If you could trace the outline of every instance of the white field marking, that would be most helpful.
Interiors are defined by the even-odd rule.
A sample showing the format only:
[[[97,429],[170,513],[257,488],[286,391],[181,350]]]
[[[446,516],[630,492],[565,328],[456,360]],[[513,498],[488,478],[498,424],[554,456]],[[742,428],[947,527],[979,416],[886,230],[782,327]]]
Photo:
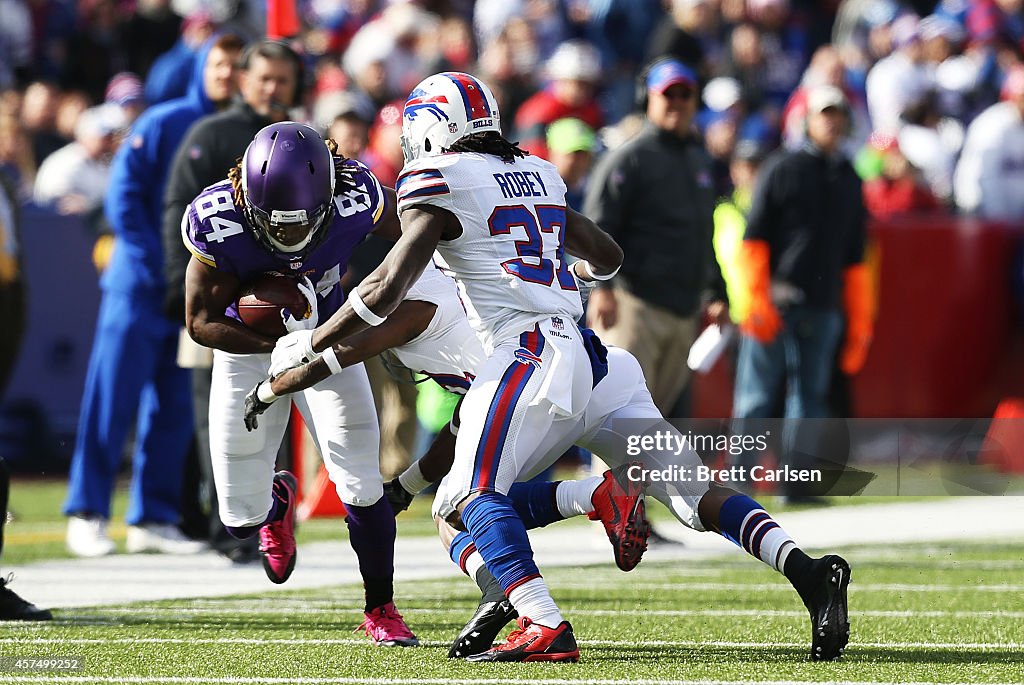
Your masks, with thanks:
[[[313,678],[213,677],[206,678],[196,677],[125,676],[109,677],[71,676],[60,674],[59,683],[87,683],[148,684],[165,683],[173,685],[246,685],[252,683],[275,685],[503,685],[512,682],[527,682],[533,685],[822,685],[822,681],[776,681],[754,680],[729,681],[723,680],[678,680],[644,679],[613,680],[609,679],[537,679],[519,680],[506,678],[500,679],[402,678],[387,679],[375,678]],[[3,682],[22,683],[44,683],[52,685],[55,676],[9,676]],[[876,681],[830,681],[828,685],[881,685]],[[908,682],[901,685],[936,685],[931,682]],[[984,685],[1018,685],[1013,683],[990,683]],[[970,685],[966,683],[944,683],[941,685]]]
[[[793,592],[791,585],[781,581],[777,583],[729,583],[725,582],[715,583],[700,582],[690,583],[683,580],[673,583],[660,582],[587,580],[587,589],[617,589],[664,591],[670,590],[683,591],[741,591],[772,592]],[[877,583],[863,583],[851,582],[850,592],[953,592],[968,591],[991,592],[1024,592],[1024,585],[1014,584],[976,585]],[[432,595],[416,594],[417,600],[451,601],[451,595]],[[559,587],[569,582],[549,578],[548,586]],[[435,584],[441,581],[415,581],[419,586]],[[332,600],[310,600],[313,601],[328,602]],[[453,579],[447,579],[449,588]]]
[[[75,623],[80,619],[101,619],[106,615],[158,616],[167,614],[254,615],[270,615],[270,609],[242,605],[237,606],[197,607],[131,607],[99,608],[78,614],[75,610],[62,611],[60,618],[62,622]],[[931,610],[925,611],[903,610],[856,610],[855,616],[886,618],[995,618],[1018,619],[1024,618],[1024,611],[997,611]],[[719,609],[652,610],[643,608],[643,614],[661,616],[746,617],[770,616],[777,617],[806,617],[807,611]],[[330,615],[362,611],[364,605],[310,607],[297,602],[272,605],[279,611],[298,611],[312,615]],[[566,613],[575,616],[607,616],[630,615],[641,609],[637,607],[625,607],[619,610],[607,609],[579,609],[567,604]],[[456,607],[428,608],[403,608],[402,614],[466,614],[468,609]]]
[[[0,638],[0,644],[36,645],[149,644],[193,644],[282,645],[297,646],[310,645],[347,645],[370,646],[369,640],[354,638],[129,638],[35,638],[27,636],[23,638]],[[698,648],[705,647],[746,648],[806,648],[806,642],[771,642],[658,640],[641,639],[637,640],[578,640],[578,644],[593,646],[634,647],[640,644],[645,646]],[[861,642],[851,643],[850,647],[895,648],[926,648],[940,650],[961,650],[966,649],[989,650],[1024,650],[1024,642],[959,643],[902,642],[888,641],[884,642]],[[428,647],[449,646],[449,641],[425,640],[420,644]]]
[[[747,583],[659,583],[629,582],[609,583],[588,581],[585,586],[589,589],[619,589],[663,591],[667,590],[688,591],[712,591],[793,592],[791,585],[780,583],[751,584]],[[850,583],[849,592],[960,592],[964,591],[979,592],[1024,592],[1024,585],[968,585],[890,584]],[[548,585],[558,587],[560,583],[556,580]]]

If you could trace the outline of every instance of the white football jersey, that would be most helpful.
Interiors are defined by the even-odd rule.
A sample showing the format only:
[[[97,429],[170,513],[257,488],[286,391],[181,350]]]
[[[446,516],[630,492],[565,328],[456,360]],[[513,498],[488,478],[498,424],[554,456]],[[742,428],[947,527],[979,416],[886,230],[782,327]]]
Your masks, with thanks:
[[[459,238],[439,243],[435,258],[441,270],[455,278],[470,322],[489,352],[497,341],[522,332],[538,321],[556,314],[575,321],[583,314],[580,296],[564,255],[565,209],[565,185],[552,163],[530,156],[506,163],[494,156],[474,153],[452,153],[419,160],[407,165],[397,181],[399,212],[416,205],[429,204],[448,210],[458,218],[463,231]]]
[[[426,329],[414,339],[391,350],[402,364],[410,370],[428,375],[448,390],[461,394],[467,392],[474,377],[476,369],[485,358],[482,344],[469,324],[454,281],[431,264],[426,267],[423,274],[410,289],[404,299],[430,302],[437,305],[437,309]]]

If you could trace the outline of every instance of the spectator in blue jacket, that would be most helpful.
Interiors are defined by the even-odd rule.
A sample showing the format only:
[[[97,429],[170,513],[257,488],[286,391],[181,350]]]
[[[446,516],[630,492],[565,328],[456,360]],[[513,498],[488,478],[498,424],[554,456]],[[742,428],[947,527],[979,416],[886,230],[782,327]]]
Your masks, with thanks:
[[[186,18],[181,25],[181,36],[171,49],[159,56],[153,63],[146,77],[144,88],[145,99],[152,105],[183,97],[188,94],[192,75],[197,64],[202,65],[205,54],[201,55],[202,49],[214,32],[215,28],[210,15],[202,11],[197,11]]]
[[[193,433],[190,375],[176,364],[178,325],[163,314],[164,279],[161,233],[163,191],[172,159],[189,126],[199,118],[228,104],[235,91],[235,63],[244,44],[237,36],[225,35],[207,42],[196,63],[188,96],[153,107],[142,115],[114,157],[104,211],[116,238],[112,257],[100,283],[103,293],[86,382],[64,513],[68,516],[67,547],[76,556],[101,556],[113,552],[114,544],[107,534],[111,497],[129,428],[136,426],[129,508],[127,546],[128,552],[155,551],[185,554],[201,550],[202,544],[186,539],[178,529],[183,465]]]

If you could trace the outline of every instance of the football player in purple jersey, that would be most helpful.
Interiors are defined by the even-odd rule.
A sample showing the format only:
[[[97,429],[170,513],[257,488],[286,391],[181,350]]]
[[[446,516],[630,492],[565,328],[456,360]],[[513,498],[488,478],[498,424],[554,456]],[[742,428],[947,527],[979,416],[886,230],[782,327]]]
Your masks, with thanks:
[[[326,143],[311,127],[293,122],[274,123],[258,132],[228,179],[205,189],[189,206],[182,220],[182,238],[192,254],[186,275],[186,325],[194,341],[214,349],[213,380],[210,402],[210,441],[221,519],[232,535],[243,538],[259,534],[264,569],[273,583],[285,583],[295,566],[296,480],[288,471],[274,472],[276,455],[288,422],[290,402],[277,403],[267,411],[257,431],[246,432],[242,421],[246,391],[265,377],[275,340],[244,326],[238,318],[236,301],[245,283],[261,275],[277,273],[296,278],[310,306],[305,317],[297,319],[286,313],[284,322],[289,331],[309,328],[336,311],[344,301],[339,281],[355,246],[372,232],[395,241],[400,233],[394,191],[385,190],[362,163],[334,156],[334,142]],[[379,433],[370,386],[362,364],[341,369],[326,382],[292,397],[317,443],[330,476],[346,509],[350,540],[358,558],[366,595],[364,629],[376,645],[409,646],[419,644],[393,604],[394,516],[383,494],[378,461]]]

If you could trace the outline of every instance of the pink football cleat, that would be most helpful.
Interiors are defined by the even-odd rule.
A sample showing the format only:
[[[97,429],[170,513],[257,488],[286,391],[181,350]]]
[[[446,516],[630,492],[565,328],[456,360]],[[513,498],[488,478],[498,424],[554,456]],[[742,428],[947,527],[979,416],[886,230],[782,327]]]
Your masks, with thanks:
[[[397,646],[404,647],[419,646],[419,641],[406,624],[402,616],[398,612],[393,602],[389,602],[368,612],[364,613],[365,619],[363,623],[355,629],[355,633],[364,628],[366,636],[372,640],[375,645],[391,647]]]
[[[271,522],[263,526],[259,532],[260,543],[259,550],[265,572],[269,579],[276,584],[284,583],[290,576],[295,566],[297,554],[295,538],[296,500],[297,482],[294,475],[287,471],[279,471],[274,476],[274,495],[280,507],[281,501],[278,494],[278,488],[285,488],[288,498],[284,515],[280,520]]]

